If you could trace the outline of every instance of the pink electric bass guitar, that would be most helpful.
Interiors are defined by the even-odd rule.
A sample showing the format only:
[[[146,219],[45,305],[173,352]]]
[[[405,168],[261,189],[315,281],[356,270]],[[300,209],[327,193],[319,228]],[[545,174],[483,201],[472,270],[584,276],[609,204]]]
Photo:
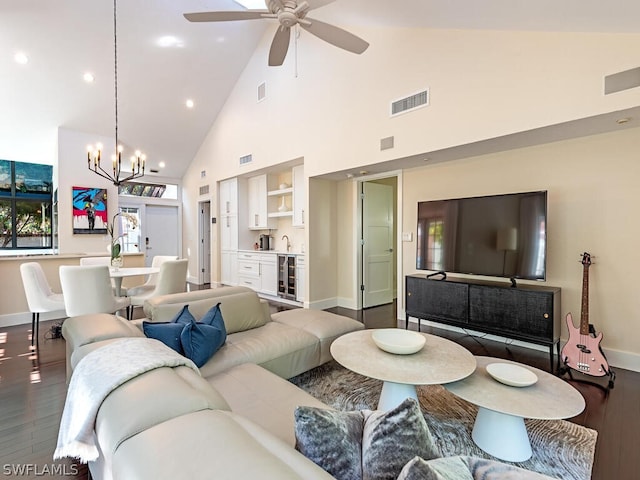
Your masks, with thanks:
[[[589,308],[588,304],[589,286],[588,270],[591,264],[591,255],[585,251],[582,258],[583,271],[581,316],[579,328],[575,328],[571,313],[567,314],[566,321],[569,334],[569,338],[562,350],[562,358],[564,366],[588,375],[599,376],[612,375],[606,358],[600,346],[603,335],[601,331],[596,335],[594,326],[589,323]]]

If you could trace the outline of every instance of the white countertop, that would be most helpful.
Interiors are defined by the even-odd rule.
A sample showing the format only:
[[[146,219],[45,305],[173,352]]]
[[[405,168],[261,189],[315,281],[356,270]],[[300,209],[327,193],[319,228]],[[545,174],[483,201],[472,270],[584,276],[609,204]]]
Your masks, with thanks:
[[[244,249],[238,249],[238,252],[245,253],[269,254],[274,254],[293,255],[300,256],[305,255],[305,253],[292,251],[288,252],[279,250],[266,250]]]

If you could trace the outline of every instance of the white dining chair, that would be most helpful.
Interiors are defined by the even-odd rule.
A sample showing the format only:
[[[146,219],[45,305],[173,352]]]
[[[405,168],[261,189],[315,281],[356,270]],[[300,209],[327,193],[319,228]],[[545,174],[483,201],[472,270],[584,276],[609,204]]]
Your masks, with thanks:
[[[157,296],[169,294],[186,292],[186,282],[188,263],[188,259],[181,259],[179,260],[169,260],[165,261],[161,264],[157,282],[155,286],[152,290],[143,293],[139,295],[133,295],[128,297],[131,301],[131,306],[130,313],[132,318],[134,308],[137,306],[143,306],[145,301],[150,298]]]
[[[127,289],[127,296],[135,296],[142,295],[146,293],[151,292],[156,286],[159,273],[155,273],[149,275],[144,283]],[[153,257],[151,267],[156,268],[160,268],[164,262],[178,259],[178,256],[157,255]]]
[[[103,265],[92,265],[88,266],[61,266],[59,271],[66,312],[68,317],[94,313],[113,313],[124,309],[128,319],[129,315],[130,301],[128,297],[116,297],[113,292],[108,266]]]
[[[57,312],[65,312],[65,306],[63,294],[54,293],[47,280],[43,270],[40,264],[36,262],[28,262],[20,265],[20,270],[26,297],[29,308],[32,315],[31,340],[31,345],[37,344],[39,337],[39,329],[40,313]]]
[[[108,256],[101,256],[97,257],[80,257],[80,266],[89,266],[102,265],[111,266],[111,258]],[[120,286],[120,289],[118,290],[119,294],[116,292],[117,288],[114,281],[112,279],[112,284],[115,296],[127,296],[128,290],[124,287]]]

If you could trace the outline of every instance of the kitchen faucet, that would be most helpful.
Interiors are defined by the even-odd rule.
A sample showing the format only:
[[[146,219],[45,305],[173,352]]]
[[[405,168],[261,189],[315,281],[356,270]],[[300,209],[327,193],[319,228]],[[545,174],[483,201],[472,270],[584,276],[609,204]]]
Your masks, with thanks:
[[[289,252],[291,248],[291,244],[290,243],[289,238],[286,234],[282,236],[282,240],[286,239],[287,240],[286,247],[287,252]]]

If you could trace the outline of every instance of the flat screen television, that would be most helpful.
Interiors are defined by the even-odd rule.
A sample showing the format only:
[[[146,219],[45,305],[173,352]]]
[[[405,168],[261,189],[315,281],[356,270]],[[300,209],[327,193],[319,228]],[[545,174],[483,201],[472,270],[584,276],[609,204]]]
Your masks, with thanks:
[[[418,202],[417,246],[416,269],[447,273],[456,273],[533,280],[544,280],[546,276],[547,191],[519,193]]]

